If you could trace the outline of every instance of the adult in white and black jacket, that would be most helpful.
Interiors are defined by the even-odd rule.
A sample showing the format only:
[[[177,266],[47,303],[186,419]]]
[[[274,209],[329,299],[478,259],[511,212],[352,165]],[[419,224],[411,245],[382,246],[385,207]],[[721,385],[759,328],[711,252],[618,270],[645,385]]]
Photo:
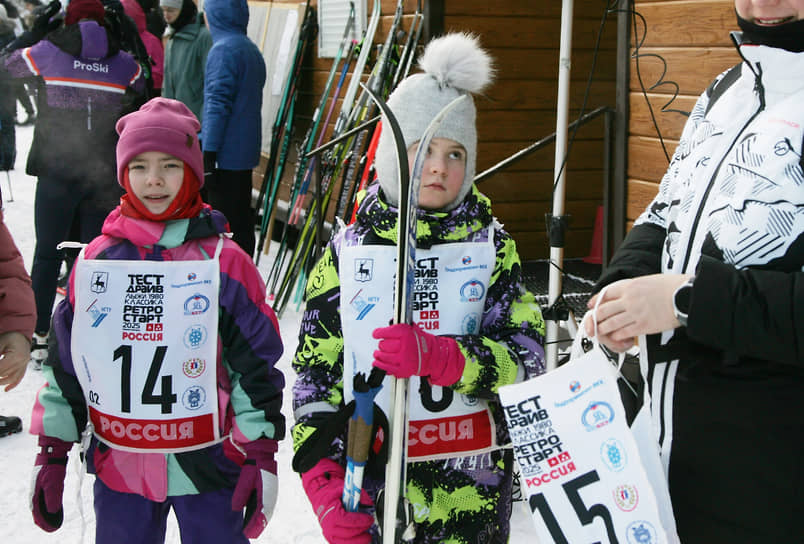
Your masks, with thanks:
[[[652,407],[681,542],[804,542],[804,454],[804,175],[801,168],[804,131],[804,0],[735,0],[741,32],[731,34],[744,62],[719,76],[698,99],[655,199],[637,220],[596,286],[610,285],[598,310],[600,341],[618,352],[631,347],[636,336],[648,334],[647,378],[652,394]]]

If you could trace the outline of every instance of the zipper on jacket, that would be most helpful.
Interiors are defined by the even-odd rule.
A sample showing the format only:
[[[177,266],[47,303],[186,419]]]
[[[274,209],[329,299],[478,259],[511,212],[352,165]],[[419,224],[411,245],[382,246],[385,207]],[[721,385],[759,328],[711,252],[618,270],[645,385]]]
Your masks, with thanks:
[[[758,62],[756,71],[750,62],[745,61],[755,76],[754,92],[758,94],[759,106],[738,132],[733,140],[726,150],[711,177],[700,203],[690,230],[690,234],[683,265],[681,271],[685,273],[692,253],[692,249],[696,236],[696,232],[707,200],[720,170],[728,155],[746,129],[753,121],[765,108],[764,86],[762,85],[761,78],[762,73],[761,66]]]
[[[91,96],[87,96],[87,131],[91,131],[92,129],[92,101]]]

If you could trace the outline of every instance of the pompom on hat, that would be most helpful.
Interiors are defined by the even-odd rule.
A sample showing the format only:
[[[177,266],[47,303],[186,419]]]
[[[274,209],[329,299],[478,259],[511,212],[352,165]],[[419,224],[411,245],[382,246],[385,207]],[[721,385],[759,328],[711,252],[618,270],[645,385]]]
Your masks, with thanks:
[[[411,75],[401,82],[390,96],[387,103],[399,122],[406,148],[420,140],[427,127],[443,107],[462,94],[480,94],[492,82],[494,71],[490,55],[480,47],[477,37],[466,33],[451,33],[433,40],[427,45],[419,62],[422,73]],[[471,189],[475,174],[477,150],[476,111],[474,99],[464,100],[450,111],[441,124],[434,137],[451,139],[462,145],[466,151],[466,167],[464,181],[455,200],[443,210],[448,212],[462,202]],[[390,205],[398,205],[398,178],[396,162],[396,152],[391,131],[382,129],[375,157],[375,169],[386,200]]]
[[[204,177],[203,157],[198,140],[199,122],[195,115],[180,101],[161,97],[157,97],[147,102],[137,111],[124,116],[116,123],[116,129],[119,136],[116,151],[118,182],[123,186],[124,173],[132,159],[141,153],[155,151],[167,153],[183,161],[193,172],[202,186]]]
[[[102,24],[105,20],[105,12],[103,4],[100,0],[71,0],[67,6],[65,16],[65,25],[73,25],[83,19],[92,19]]]

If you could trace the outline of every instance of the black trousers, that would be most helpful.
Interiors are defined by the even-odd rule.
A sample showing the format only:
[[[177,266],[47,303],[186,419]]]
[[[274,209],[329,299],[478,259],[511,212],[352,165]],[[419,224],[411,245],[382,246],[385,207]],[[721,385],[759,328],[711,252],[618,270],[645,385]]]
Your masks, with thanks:
[[[683,544],[707,543],[752,544],[778,542],[804,542],[804,456],[801,451],[804,446],[804,380],[799,377],[776,377],[765,379],[741,379],[712,376],[676,379],[673,409],[673,439],[670,460],[669,485],[680,539]]]
[[[73,240],[87,243],[100,234],[103,223],[108,213],[114,208],[122,192],[113,181],[101,187],[82,185],[80,181],[60,176],[45,175],[38,178],[35,196],[34,217],[36,240],[31,276],[37,311],[36,332],[44,332],[49,330],[52,309],[55,299],[58,276],[64,253],[55,247],[61,242],[69,239],[75,220],[79,225],[79,240]]]
[[[253,256],[255,245],[255,223],[254,214],[251,203],[252,185],[252,170],[225,170],[217,169],[214,182],[205,186],[208,203],[215,209],[223,213],[226,217],[233,235],[233,240],[248,254]]]

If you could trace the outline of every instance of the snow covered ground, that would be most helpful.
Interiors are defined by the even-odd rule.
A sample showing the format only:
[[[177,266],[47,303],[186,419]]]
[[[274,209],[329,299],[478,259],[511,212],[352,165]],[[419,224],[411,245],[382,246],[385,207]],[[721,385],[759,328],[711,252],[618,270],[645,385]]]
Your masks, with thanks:
[[[21,384],[10,392],[0,391],[0,415],[16,415],[23,419],[23,432],[0,439],[0,542],[7,544],[43,544],[53,542],[68,544],[94,542],[94,512],[92,506],[92,484],[94,476],[83,473],[74,448],[69,465],[64,496],[65,521],[61,529],[54,533],[45,533],[33,523],[28,503],[32,466],[37,450],[36,437],[28,433],[31,409],[35,394],[44,382],[41,373],[29,369]],[[292,449],[290,437],[280,443],[278,457],[280,489],[278,502],[273,518],[263,535],[252,542],[265,543],[321,544],[325,542],[297,475],[291,469]],[[33,214],[36,179],[25,174],[25,164],[33,133],[33,127],[17,127],[17,157],[16,170],[9,172],[11,191],[5,172],[0,172],[0,185],[3,192],[5,221],[22,253],[29,272],[32,261],[35,242]],[[301,311],[290,305],[280,319],[281,332],[285,345],[285,352],[278,366],[285,374],[287,385],[283,408],[290,429],[292,422],[290,388],[295,378],[289,362],[296,348]],[[511,543],[534,542],[530,519],[523,502],[517,502],[514,508]],[[180,542],[176,524],[172,520],[168,526],[166,542],[172,544]],[[260,269],[266,276],[273,259],[271,255],[260,259]]]

